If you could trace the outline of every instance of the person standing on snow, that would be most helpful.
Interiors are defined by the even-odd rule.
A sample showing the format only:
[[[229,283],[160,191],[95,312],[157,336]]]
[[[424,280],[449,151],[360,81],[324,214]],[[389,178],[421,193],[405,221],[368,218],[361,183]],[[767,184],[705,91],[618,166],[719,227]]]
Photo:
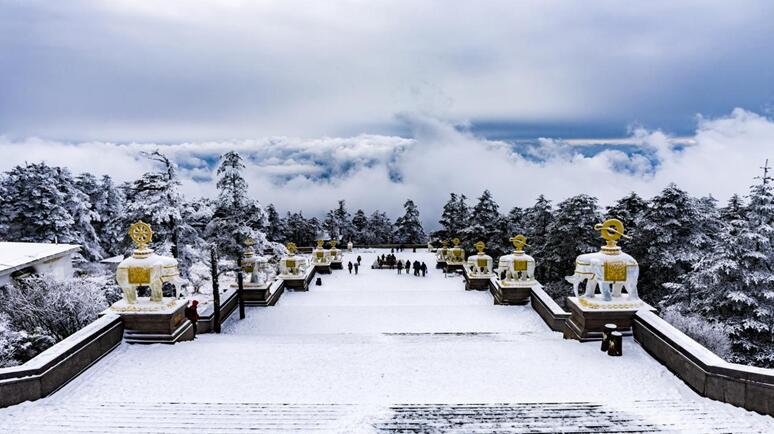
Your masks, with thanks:
[[[197,311],[198,300],[193,299],[190,306],[186,307],[184,311],[184,315],[193,325],[193,339],[197,338],[196,337],[197,327],[197,323],[199,319],[199,315]]]
[[[349,260],[347,268],[348,267],[349,274],[352,274],[353,266],[352,262],[350,261]]]
[[[354,265],[355,274],[357,275],[358,273],[359,268],[360,264],[359,262],[356,262]]]

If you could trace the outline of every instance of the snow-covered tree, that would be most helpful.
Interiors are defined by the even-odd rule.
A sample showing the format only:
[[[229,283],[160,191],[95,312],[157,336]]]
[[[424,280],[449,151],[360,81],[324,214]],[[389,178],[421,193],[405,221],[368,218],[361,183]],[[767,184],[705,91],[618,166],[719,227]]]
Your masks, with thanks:
[[[426,241],[426,237],[419,218],[419,211],[414,202],[409,198],[404,204],[405,215],[398,218],[395,225],[395,233],[396,241],[400,243],[413,244],[418,244]]]
[[[189,267],[196,255],[190,246],[195,240],[197,231],[183,219],[184,200],[180,191],[180,182],[177,172],[177,165],[158,150],[151,153],[143,153],[141,155],[155,162],[159,170],[144,173],[140,178],[125,186],[124,192],[126,199],[123,228],[124,232],[124,244],[127,251],[131,246],[131,242],[126,231],[132,223],[138,220],[142,220],[151,225],[154,232],[153,243],[159,253],[166,254],[172,254],[179,262],[181,274],[185,276]]]
[[[727,328],[731,342],[733,361],[774,369],[774,271],[771,266],[774,261],[774,194],[768,179],[764,178],[761,183],[751,186],[746,214],[734,218],[732,213],[726,213],[726,222],[712,247],[680,284],[672,286],[676,291],[665,300],[664,305],[680,305],[683,312],[696,313],[719,322]],[[727,208],[738,208],[739,198],[732,198]]]
[[[56,242],[82,245],[82,254],[89,259],[101,259],[104,253],[99,244],[99,240],[91,222],[98,218],[92,209],[88,196],[79,190],[73,177],[67,169],[49,166],[44,163],[28,164],[24,166],[17,166],[10,170],[2,180],[2,188],[3,194],[0,199],[0,238],[16,241],[39,242]]]
[[[745,206],[744,200],[741,196],[737,194],[733,194],[729,199],[726,206],[720,209],[720,216],[723,221],[726,222],[742,219],[744,218]]]
[[[395,229],[391,220],[386,213],[376,210],[371,215],[368,220],[366,242],[370,244],[381,244],[393,242],[393,236]]]
[[[253,240],[256,244],[256,248],[259,252],[268,246],[265,235],[262,231],[265,221],[265,215],[261,206],[255,201],[248,197],[247,192],[248,185],[241,172],[245,167],[241,156],[236,151],[229,151],[221,156],[220,162],[216,172],[218,193],[212,218],[205,230],[206,238],[217,245],[221,253],[236,259],[244,250],[247,239]]]
[[[368,217],[362,209],[358,209],[352,219],[353,234],[352,242],[360,244],[367,243],[368,235]],[[346,239],[348,240],[343,241],[350,241],[350,239]]]
[[[268,204],[266,211],[267,221],[266,232],[266,236],[270,241],[279,242],[284,242],[284,229],[282,220],[273,204]]]
[[[546,284],[557,284],[564,287],[564,277],[573,273],[575,266],[575,259],[578,255],[597,251],[603,243],[598,232],[594,230],[594,225],[600,222],[596,198],[585,194],[581,194],[569,198],[559,203],[553,219],[547,229],[546,240],[540,263],[543,270]]]
[[[354,236],[354,228],[352,222],[352,217],[346,208],[346,204],[344,200],[339,200],[337,208],[329,211],[326,215],[323,224],[323,228],[332,239],[343,241],[345,242]]]
[[[470,214],[470,209],[466,202],[467,198],[464,194],[450,193],[450,199],[444,206],[439,224],[441,225],[442,229],[433,233],[433,237],[440,240],[446,240],[463,235],[462,232],[469,224]]]
[[[314,218],[309,219],[305,219],[301,211],[293,213],[288,212],[286,217],[283,222],[283,227],[285,231],[284,235],[284,239],[289,242],[293,242],[300,246],[309,246],[313,245],[318,234],[321,229],[321,226],[318,219]]]
[[[646,302],[656,305],[674,289],[663,285],[667,283],[677,283],[683,275],[690,271],[695,263],[700,260],[705,251],[708,238],[703,232],[701,209],[698,202],[674,184],[670,184],[658,195],[653,198],[639,225],[636,242],[643,246],[641,256],[636,258],[640,266],[640,295]]]
[[[489,190],[485,190],[479,198],[470,215],[468,226],[462,230],[463,247],[467,250],[472,251],[475,243],[482,240],[486,245],[489,252],[496,256],[504,253],[509,249],[510,243],[507,229],[508,227],[507,220],[500,214],[498,205],[494,200]]]
[[[525,223],[525,214],[524,210],[517,206],[514,206],[509,212],[506,217],[507,223],[507,234],[511,237],[518,234],[524,234],[526,230]]]
[[[124,235],[122,226],[124,197],[122,192],[114,185],[110,176],[105,175],[99,180],[91,174],[85,173],[76,177],[76,185],[89,199],[91,214],[91,219],[90,223],[94,230],[99,241],[101,249],[111,255],[122,253],[122,240]]]
[[[530,254],[535,257],[538,263],[542,264],[547,237],[548,228],[553,219],[552,208],[551,202],[541,194],[538,197],[534,205],[524,210],[524,220],[525,234],[531,247]],[[536,268],[536,275],[538,279],[544,280],[544,269],[541,265]]]
[[[610,219],[614,218],[620,220],[624,225],[626,233],[633,236],[636,234],[638,224],[648,207],[647,201],[634,192],[632,192],[617,201],[612,205],[607,207],[605,218]]]

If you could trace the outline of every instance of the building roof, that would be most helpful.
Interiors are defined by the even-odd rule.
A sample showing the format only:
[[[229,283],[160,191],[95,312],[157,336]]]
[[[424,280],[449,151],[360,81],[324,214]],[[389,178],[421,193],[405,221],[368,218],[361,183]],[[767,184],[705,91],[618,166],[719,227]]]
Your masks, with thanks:
[[[0,275],[7,274],[17,270],[22,269],[35,263],[61,256],[70,253],[78,251],[80,247],[79,245],[65,244],[38,243],[18,242],[0,242]]]

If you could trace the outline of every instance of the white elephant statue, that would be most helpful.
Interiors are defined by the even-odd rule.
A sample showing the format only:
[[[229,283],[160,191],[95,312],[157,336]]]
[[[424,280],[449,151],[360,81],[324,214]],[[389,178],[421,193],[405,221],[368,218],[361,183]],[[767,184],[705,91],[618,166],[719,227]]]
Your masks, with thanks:
[[[536,264],[534,258],[524,252],[523,248],[528,245],[526,242],[526,237],[522,235],[518,235],[510,239],[516,249],[514,253],[500,257],[498,263],[498,271],[500,275],[505,270],[505,281],[530,282],[535,282],[535,272]]]
[[[176,296],[180,293],[182,281],[179,277],[178,262],[174,258],[157,255],[147,246],[151,239],[152,233],[150,226],[140,220],[130,227],[129,234],[137,246],[130,257],[125,259],[118,265],[116,273],[116,281],[122,289],[126,303],[134,305],[137,301],[137,287],[149,287],[151,291],[150,302],[161,302],[163,298],[163,287],[165,283],[172,283],[175,287]]]
[[[610,219],[595,226],[595,230],[600,231],[602,236],[608,243],[598,252],[579,255],[576,260],[574,275],[565,277],[567,281],[573,284],[573,292],[575,296],[579,297],[578,286],[585,282],[585,289],[582,298],[594,298],[598,286],[604,301],[610,301],[615,297],[622,297],[622,291],[625,287],[629,301],[639,301],[637,287],[639,268],[637,261],[629,255],[621,251],[616,242],[620,237],[631,238],[623,233],[623,225],[618,219]]]
[[[639,273],[639,268],[635,259],[626,253],[621,252],[616,255],[611,255],[601,252],[596,252],[577,256],[574,275],[566,277],[567,281],[573,284],[573,290],[575,297],[579,295],[578,288],[585,280],[585,290],[582,297],[590,298],[594,297],[597,287],[599,287],[604,301],[611,301],[613,297],[621,297],[624,287],[630,300],[639,300],[637,285]]]

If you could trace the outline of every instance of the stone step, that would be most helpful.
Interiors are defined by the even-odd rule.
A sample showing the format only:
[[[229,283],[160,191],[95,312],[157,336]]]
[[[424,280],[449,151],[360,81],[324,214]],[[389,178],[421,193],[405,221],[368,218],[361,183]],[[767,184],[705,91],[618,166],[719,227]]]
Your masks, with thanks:
[[[179,433],[202,432],[217,434],[245,432],[320,432],[437,433],[662,433],[680,432],[701,433],[751,433],[774,432],[774,419],[769,427],[753,426],[745,420],[729,417],[723,406],[697,406],[676,400],[655,400],[624,403],[616,406],[587,402],[474,404],[400,404],[386,407],[340,404],[211,403],[207,402],[115,402],[53,401],[41,406],[19,406],[0,418],[0,433],[137,433]]]

